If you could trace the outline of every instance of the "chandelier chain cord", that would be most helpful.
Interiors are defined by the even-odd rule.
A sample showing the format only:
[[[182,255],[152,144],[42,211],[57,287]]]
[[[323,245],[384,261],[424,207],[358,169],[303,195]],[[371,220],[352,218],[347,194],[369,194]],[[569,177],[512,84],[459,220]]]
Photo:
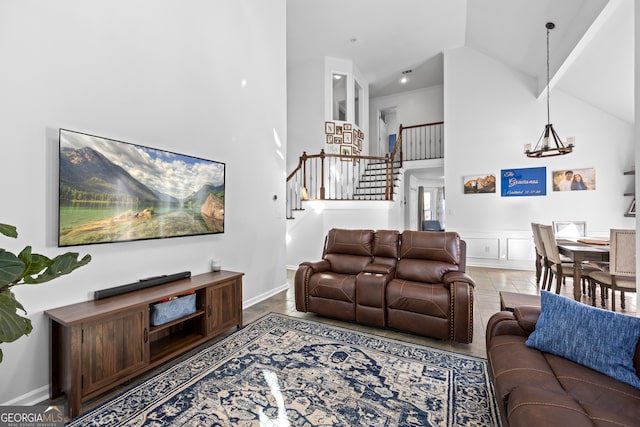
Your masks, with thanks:
[[[550,70],[550,65],[549,57],[550,55],[549,50],[550,52],[549,45],[549,34],[550,30],[551,29],[547,28],[547,64],[546,62],[547,70],[547,88],[546,86],[547,92],[547,123],[550,124]]]
[[[567,147],[564,144],[550,122],[550,30],[556,27],[553,22],[547,22],[546,27],[546,68],[547,78],[546,91],[547,123],[533,150],[531,150],[531,144],[525,144],[525,154],[530,158],[536,158],[549,157],[563,155],[573,152],[575,137],[567,138]],[[549,142],[553,142],[555,146],[550,146]],[[544,139],[544,144],[540,144]]]

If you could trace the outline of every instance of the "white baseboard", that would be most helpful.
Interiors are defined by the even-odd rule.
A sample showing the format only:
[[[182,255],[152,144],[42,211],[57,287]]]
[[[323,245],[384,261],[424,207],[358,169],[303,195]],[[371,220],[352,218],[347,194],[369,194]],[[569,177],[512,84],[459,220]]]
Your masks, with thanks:
[[[262,301],[267,299],[272,296],[287,289],[288,289],[288,284],[286,283],[282,285],[267,292],[262,294],[243,302],[243,309],[246,309]]]
[[[31,391],[8,401],[0,404],[0,406],[8,406],[12,405],[25,406],[32,406],[49,399],[49,386],[48,384],[36,389]]]

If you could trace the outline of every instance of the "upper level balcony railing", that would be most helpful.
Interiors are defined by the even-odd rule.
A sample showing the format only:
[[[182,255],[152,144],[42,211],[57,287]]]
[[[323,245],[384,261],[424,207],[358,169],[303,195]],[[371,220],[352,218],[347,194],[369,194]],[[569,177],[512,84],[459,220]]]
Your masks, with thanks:
[[[444,139],[443,134],[444,122],[435,122],[425,124],[406,126],[400,125],[398,135],[399,135],[393,150],[390,156],[391,161],[399,161],[402,168],[404,161],[433,159],[444,158]]]

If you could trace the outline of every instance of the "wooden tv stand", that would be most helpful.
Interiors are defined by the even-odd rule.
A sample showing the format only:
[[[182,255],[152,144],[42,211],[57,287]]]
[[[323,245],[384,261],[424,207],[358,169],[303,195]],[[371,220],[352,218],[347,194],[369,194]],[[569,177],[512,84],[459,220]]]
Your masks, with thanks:
[[[219,335],[234,326],[239,329],[242,325],[242,272],[220,271],[202,274],[156,286],[98,300],[83,302],[45,311],[50,323],[50,398],[57,398],[64,392],[67,398],[68,414],[72,418],[80,414],[82,403]],[[150,305],[166,298],[185,294],[192,291],[196,293],[196,307],[195,312],[170,322],[157,326],[150,325]]]

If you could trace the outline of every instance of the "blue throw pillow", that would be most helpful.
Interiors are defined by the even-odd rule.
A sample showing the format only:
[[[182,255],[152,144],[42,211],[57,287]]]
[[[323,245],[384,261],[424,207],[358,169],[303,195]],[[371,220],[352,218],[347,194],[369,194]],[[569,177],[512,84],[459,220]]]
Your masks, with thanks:
[[[541,313],[535,329],[526,342],[527,346],[563,357],[588,367],[620,381],[640,389],[640,379],[636,374],[633,362],[636,346],[640,337],[640,318],[633,317],[583,304],[550,292],[541,291]]]

